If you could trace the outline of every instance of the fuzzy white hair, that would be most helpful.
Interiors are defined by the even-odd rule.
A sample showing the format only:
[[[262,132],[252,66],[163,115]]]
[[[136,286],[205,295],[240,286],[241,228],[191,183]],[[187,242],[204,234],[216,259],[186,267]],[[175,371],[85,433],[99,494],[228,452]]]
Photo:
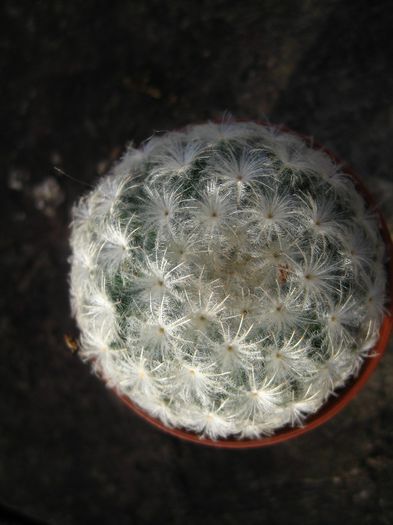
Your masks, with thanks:
[[[315,149],[298,136],[273,127],[226,119],[222,122],[190,126],[181,131],[154,136],[137,149],[131,144],[111,173],[74,207],[71,237],[71,285],[72,309],[81,331],[81,354],[112,387],[168,426],[182,428],[211,439],[233,437],[248,439],[272,434],[286,425],[298,426],[319,409],[331,393],[359,371],[364,359],[372,354],[385,310],[386,286],[384,246],[375,214],[357,191],[349,175],[322,150]]]

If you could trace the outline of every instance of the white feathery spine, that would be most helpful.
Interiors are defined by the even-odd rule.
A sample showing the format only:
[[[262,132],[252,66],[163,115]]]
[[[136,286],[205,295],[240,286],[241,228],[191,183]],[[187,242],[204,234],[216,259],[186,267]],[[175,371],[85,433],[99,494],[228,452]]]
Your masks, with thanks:
[[[221,123],[209,123],[150,138],[139,150],[131,145],[113,171],[74,207],[71,240],[71,298],[73,311],[81,331],[81,354],[107,382],[164,424],[184,428],[213,439],[258,437],[271,434],[285,425],[301,425],[307,416],[318,410],[332,392],[358,372],[365,357],[372,353],[384,312],[386,280],[383,243],[376,218],[357,191],[350,176],[323,151],[311,148],[299,137],[272,127],[226,120]]]

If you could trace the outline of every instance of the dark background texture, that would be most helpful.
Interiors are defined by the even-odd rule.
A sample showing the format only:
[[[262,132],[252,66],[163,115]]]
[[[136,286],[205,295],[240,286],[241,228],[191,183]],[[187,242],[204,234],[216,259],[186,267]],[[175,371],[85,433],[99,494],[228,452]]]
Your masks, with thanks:
[[[393,114],[393,2],[385,1],[256,0],[252,1],[201,0],[75,1],[3,1],[0,6],[0,183],[1,245],[0,386],[0,524],[43,523],[57,525],[90,524],[170,524],[205,525],[302,524],[388,525],[393,523],[393,356],[389,351],[363,392],[344,411],[325,426],[290,442],[263,449],[243,451],[215,450],[177,440],[154,429],[127,410],[64,344],[64,333],[77,334],[69,311],[68,292],[69,222],[72,203],[109,168],[131,139],[137,144],[157,130],[165,130],[220,117],[228,110],[236,118],[272,120],[313,136],[351,164],[375,193],[392,226]],[[62,170],[80,183],[64,176],[55,168]]]

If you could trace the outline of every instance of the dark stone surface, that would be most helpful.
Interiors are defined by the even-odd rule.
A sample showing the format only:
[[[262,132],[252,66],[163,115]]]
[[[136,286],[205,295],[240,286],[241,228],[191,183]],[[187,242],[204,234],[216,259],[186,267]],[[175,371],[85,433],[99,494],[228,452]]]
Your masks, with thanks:
[[[393,379],[393,357],[389,351],[364,391],[340,415],[323,427],[292,442],[265,449],[233,452],[199,447],[159,433],[128,411],[65,346],[62,335],[76,332],[68,308],[67,273],[69,211],[73,201],[104,172],[130,139],[140,142],[155,130],[170,129],[191,122],[220,117],[227,109],[239,118],[255,119],[267,117],[313,135],[351,163],[374,189],[382,189],[388,211],[393,157],[392,3],[385,1],[249,1],[243,2],[178,0],[53,2],[3,0],[0,9],[1,208],[1,242],[0,495],[0,523],[33,523],[33,519],[47,524],[151,524],[155,523],[223,525],[271,523],[385,525],[393,523]],[[61,176],[55,166],[80,182]]]

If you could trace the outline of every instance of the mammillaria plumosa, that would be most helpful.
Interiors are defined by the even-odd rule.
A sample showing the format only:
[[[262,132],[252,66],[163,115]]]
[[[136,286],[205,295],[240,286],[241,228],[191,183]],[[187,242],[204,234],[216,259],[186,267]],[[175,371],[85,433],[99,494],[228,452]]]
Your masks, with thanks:
[[[273,127],[251,123],[224,122],[203,124],[153,137],[137,149],[130,147],[109,175],[74,207],[72,224],[71,291],[73,311],[80,329],[81,354],[105,381],[165,425],[185,429],[213,439],[258,437],[271,434],[286,425],[297,426],[320,408],[330,395],[356,373],[376,342],[384,310],[386,279],[384,268],[384,244],[379,233],[378,221],[354,186],[353,180],[323,151],[312,147],[296,135]]]

